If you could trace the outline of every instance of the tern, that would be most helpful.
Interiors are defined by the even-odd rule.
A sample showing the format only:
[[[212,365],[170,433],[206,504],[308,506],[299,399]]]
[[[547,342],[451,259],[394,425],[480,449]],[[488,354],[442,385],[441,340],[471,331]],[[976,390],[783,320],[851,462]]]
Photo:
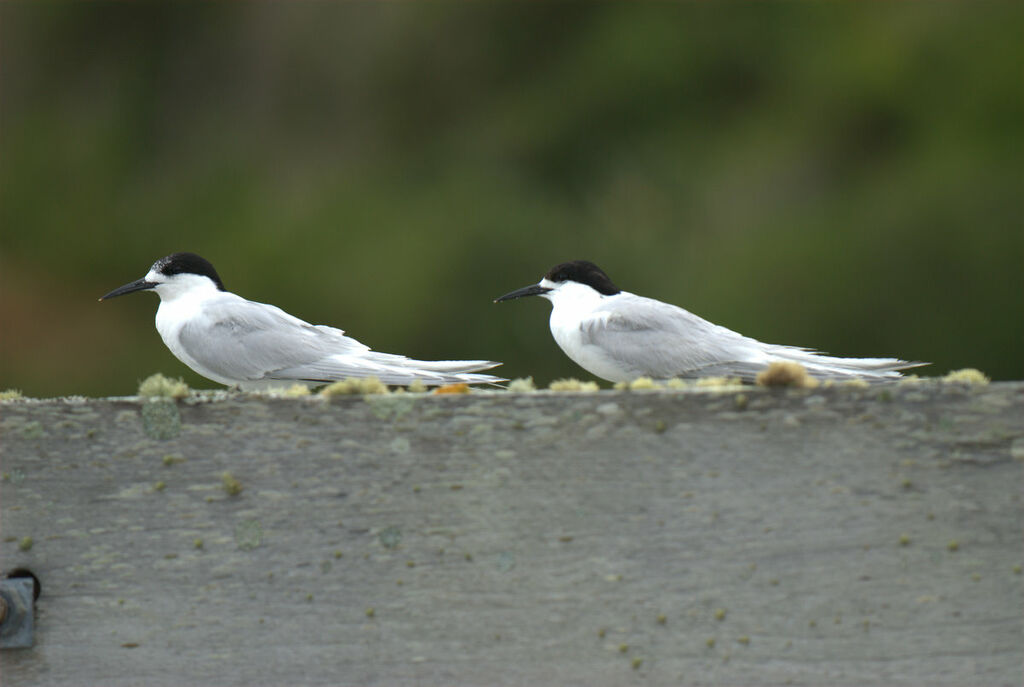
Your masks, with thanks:
[[[254,390],[297,383],[316,386],[348,378],[376,377],[386,385],[408,385],[417,380],[428,385],[494,383],[506,380],[478,372],[501,364],[488,361],[420,361],[397,355],[377,352],[333,327],[310,324],[272,305],[247,300],[227,290],[212,264],[195,253],[180,252],[158,259],[144,277],[122,286],[101,297],[101,301],[143,290],[154,290],[161,299],[154,322],[166,346],[181,361],[202,376],[225,385]]]
[[[589,261],[577,260],[556,265],[538,283],[508,293],[494,300],[498,302],[529,296],[540,296],[551,301],[550,329],[556,342],[569,358],[597,377],[614,382],[628,382],[644,376],[657,380],[711,376],[738,377],[746,382],[754,381],[758,373],[774,361],[800,362],[813,377],[836,380],[858,378],[881,381],[900,377],[898,370],[928,364],[889,358],[844,358],[828,356],[810,349],[764,343],[708,321],[680,307],[620,290],[599,267]]]

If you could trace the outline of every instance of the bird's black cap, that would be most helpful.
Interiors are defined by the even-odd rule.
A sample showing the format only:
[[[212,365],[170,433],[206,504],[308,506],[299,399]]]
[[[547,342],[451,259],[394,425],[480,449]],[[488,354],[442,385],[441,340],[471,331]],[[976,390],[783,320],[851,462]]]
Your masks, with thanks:
[[[178,252],[160,259],[153,266],[154,270],[168,276],[179,274],[195,274],[208,277],[216,284],[219,290],[225,290],[223,283],[212,264],[201,256],[190,252]]]
[[[573,281],[587,285],[604,295],[615,295],[621,291],[599,267],[591,262],[583,260],[577,260],[556,265],[544,277],[550,281],[555,282]]]

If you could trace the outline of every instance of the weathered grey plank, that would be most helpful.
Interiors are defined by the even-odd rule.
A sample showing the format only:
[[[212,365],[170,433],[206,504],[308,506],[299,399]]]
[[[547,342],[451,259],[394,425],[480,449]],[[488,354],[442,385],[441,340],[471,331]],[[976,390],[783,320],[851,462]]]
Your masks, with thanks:
[[[0,652],[3,684],[354,684],[367,685],[880,684],[1021,684],[1022,659],[1022,459],[1024,455],[1024,382],[971,387],[931,384],[865,390],[745,391],[746,404],[733,393],[490,394],[282,400],[236,397],[210,402],[141,402],[137,398],[0,404],[2,568],[28,567],[42,579],[34,649]],[[244,489],[231,497],[221,482],[228,470]]]

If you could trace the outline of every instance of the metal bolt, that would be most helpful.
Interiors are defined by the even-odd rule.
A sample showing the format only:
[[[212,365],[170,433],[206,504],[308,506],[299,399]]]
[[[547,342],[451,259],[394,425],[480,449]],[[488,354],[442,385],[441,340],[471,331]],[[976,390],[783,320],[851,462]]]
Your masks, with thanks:
[[[33,646],[34,617],[33,578],[9,578],[0,580],[0,649],[27,648]]]

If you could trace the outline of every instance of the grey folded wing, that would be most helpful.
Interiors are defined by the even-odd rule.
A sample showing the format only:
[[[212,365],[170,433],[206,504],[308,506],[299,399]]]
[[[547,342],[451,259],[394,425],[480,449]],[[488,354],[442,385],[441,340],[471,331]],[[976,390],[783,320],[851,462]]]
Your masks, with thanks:
[[[629,298],[621,299],[614,309],[595,311],[595,317],[581,323],[582,343],[599,347],[604,354],[637,376],[645,376],[657,379],[733,374],[745,377],[756,372],[761,366],[747,360],[753,341],[726,328],[714,324],[678,307],[655,300],[629,294]]]
[[[179,336],[182,346],[199,362],[211,371],[230,379],[254,381],[267,378],[303,379],[303,369],[330,355],[365,352],[368,347],[345,335],[342,330],[307,323],[271,305],[242,300],[209,306],[202,317],[182,327]],[[292,374],[278,377],[275,373],[288,369]]]
[[[772,361],[793,361],[801,364],[814,376],[825,379],[842,379],[852,377],[884,380],[900,377],[898,370],[923,364],[891,358],[841,358],[825,355],[812,349],[763,343],[712,323],[673,305],[629,294],[629,299],[621,299],[614,309],[595,311],[596,316],[582,325],[584,342],[600,347],[604,353],[636,376],[648,376],[653,378],[727,376],[750,382]]]

